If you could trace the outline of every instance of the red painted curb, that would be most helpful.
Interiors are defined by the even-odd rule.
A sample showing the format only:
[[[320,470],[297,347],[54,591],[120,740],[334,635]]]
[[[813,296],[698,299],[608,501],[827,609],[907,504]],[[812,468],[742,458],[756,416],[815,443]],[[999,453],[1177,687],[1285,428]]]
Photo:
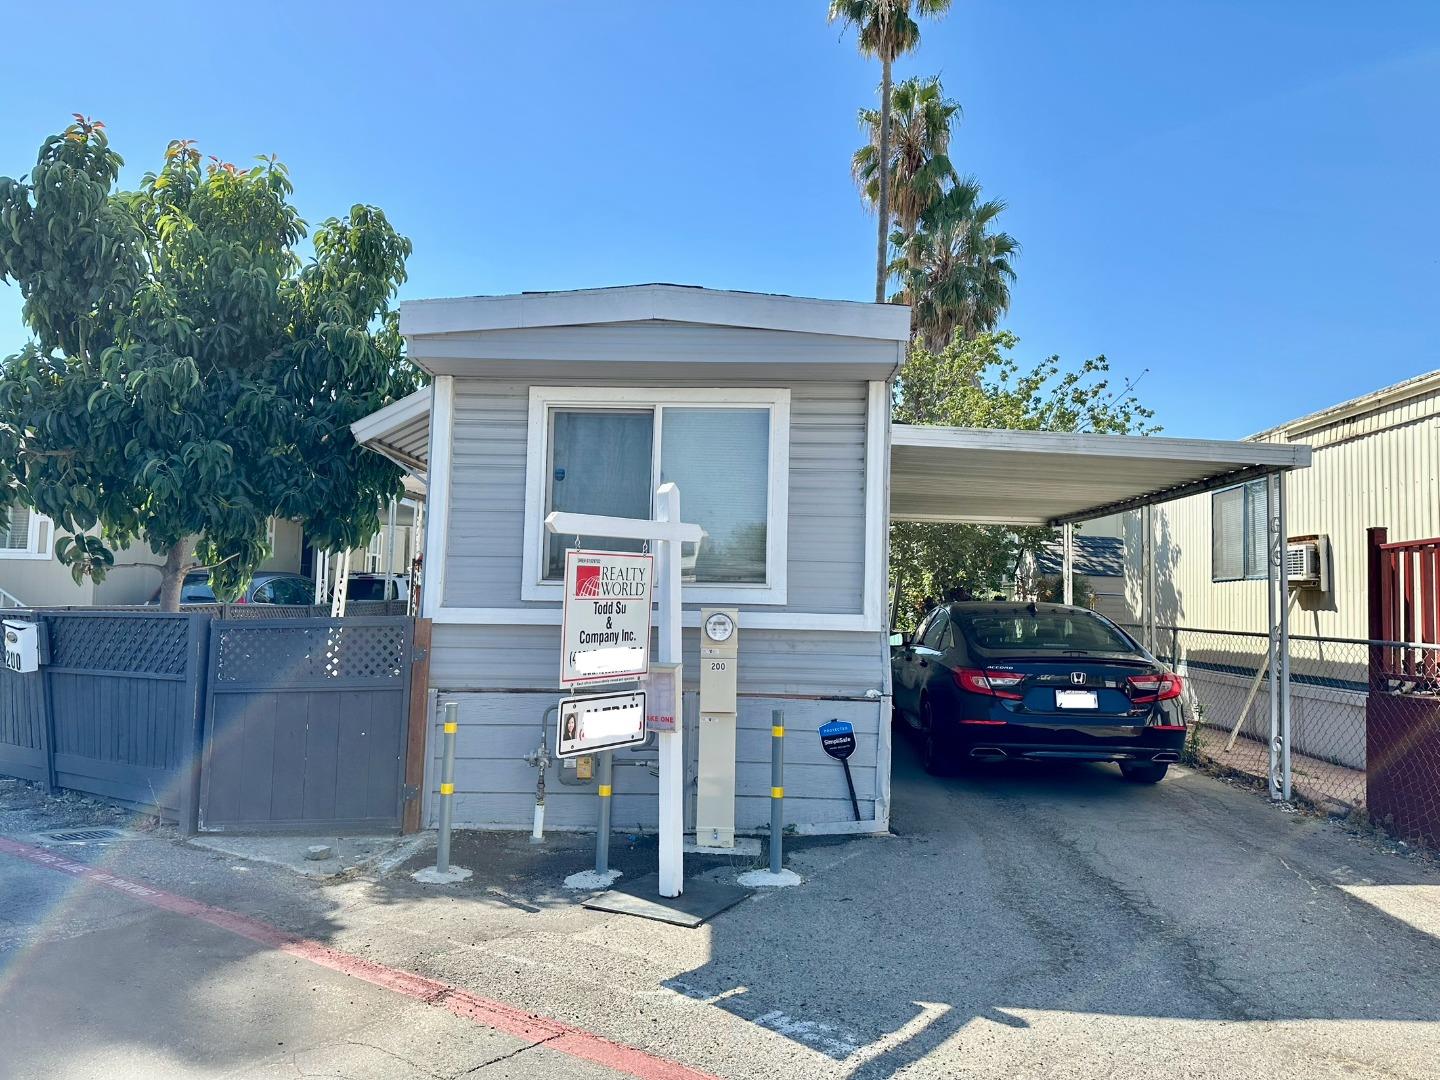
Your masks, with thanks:
[[[448,1011],[456,1016],[567,1055],[623,1072],[642,1080],[717,1080],[721,1078],[546,1017],[540,1016],[435,979],[389,967],[330,948],[321,942],[296,936],[257,919],[139,883],[37,847],[0,837],[0,852],[104,886],[160,909],[201,921],[268,947]]]

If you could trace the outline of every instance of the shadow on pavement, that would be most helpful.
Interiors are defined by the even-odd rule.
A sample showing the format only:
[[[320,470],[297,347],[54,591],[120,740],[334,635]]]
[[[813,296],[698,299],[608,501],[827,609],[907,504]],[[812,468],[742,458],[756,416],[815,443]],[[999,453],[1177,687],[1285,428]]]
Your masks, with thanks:
[[[838,860],[800,851],[792,861],[809,879],[806,886],[758,899],[714,923],[710,962],[672,981],[672,987],[850,1063],[849,1077],[882,1077],[921,1059],[978,1017],[1009,1028],[1028,1026],[1022,1012],[1233,1022],[1301,1020],[1434,1021],[1440,1018],[1440,921],[1431,933],[1358,898],[1353,881],[1421,888],[1432,911],[1440,913],[1440,874],[1372,851],[1317,822],[1286,817],[1250,795],[1183,772],[1154,787],[1126,784],[1113,766],[1011,765],[951,780],[926,776],[908,744],[896,738],[893,839],[852,843]]]

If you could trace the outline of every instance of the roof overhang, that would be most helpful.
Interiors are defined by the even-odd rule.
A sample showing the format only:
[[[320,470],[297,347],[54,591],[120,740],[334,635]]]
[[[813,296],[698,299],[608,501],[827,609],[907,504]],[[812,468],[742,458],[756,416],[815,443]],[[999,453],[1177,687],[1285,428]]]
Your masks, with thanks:
[[[407,301],[401,304],[400,329],[407,336],[550,327],[662,321],[875,339],[908,343],[910,336],[910,310],[908,306],[810,298],[656,283],[592,289]]]
[[[598,378],[617,383],[632,381],[775,380],[787,382],[890,379],[903,364],[909,339],[909,309],[898,305],[829,300],[661,284],[596,289],[409,301],[401,304],[400,323],[411,361],[433,375],[475,376],[557,384]]]
[[[897,425],[892,428],[890,479],[890,515],[892,520],[1020,525],[1061,525],[1153,505],[1310,465],[1310,448],[1304,445],[1131,436]]]
[[[388,458],[407,472],[406,490],[409,494],[423,496],[428,453],[429,425],[431,405],[431,388],[427,386],[351,424],[351,432],[357,443]]]

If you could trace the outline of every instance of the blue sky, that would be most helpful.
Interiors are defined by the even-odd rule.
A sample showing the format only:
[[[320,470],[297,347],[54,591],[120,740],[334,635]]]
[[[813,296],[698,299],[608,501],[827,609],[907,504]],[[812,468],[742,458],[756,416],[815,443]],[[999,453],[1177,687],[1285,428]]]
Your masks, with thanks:
[[[32,46],[9,53],[0,133],[0,175],[28,171],[40,141],[77,110],[104,119],[133,184],[175,136],[197,138],[203,151],[239,162],[273,151],[290,165],[302,213],[314,223],[361,200],[380,205],[416,245],[404,298],[664,281],[859,300],[872,294],[873,228],[848,175],[858,108],[872,99],[879,74],[824,17],[824,0],[743,3],[339,4],[26,5],[7,12],[7,37]],[[1028,361],[1056,352],[1072,363],[1103,351],[1123,377],[1149,370],[1138,388],[1171,435],[1236,437],[1435,367],[1440,276],[1440,5],[1415,0],[1363,6],[1342,0],[1153,3],[1149,0],[957,0],[948,18],[925,26],[920,50],[899,63],[898,75],[939,73],[966,111],[951,157],[1010,205],[1004,224],[1024,245],[1009,319]],[[0,354],[23,341],[17,291],[0,286]]]

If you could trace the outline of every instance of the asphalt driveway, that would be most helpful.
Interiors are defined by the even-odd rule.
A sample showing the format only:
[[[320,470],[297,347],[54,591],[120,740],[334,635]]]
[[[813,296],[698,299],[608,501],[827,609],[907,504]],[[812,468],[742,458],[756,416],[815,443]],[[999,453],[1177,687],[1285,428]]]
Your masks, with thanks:
[[[1440,873],[1318,819],[1281,812],[1253,794],[1183,770],[1155,788],[1124,784],[1111,766],[1011,770],[941,781],[923,775],[906,743],[896,746],[894,837],[797,843],[788,862],[808,879],[802,888],[755,896],[696,931],[585,911],[556,886],[559,872],[583,867],[589,838],[555,836],[538,852],[521,837],[462,834],[456,860],[477,870],[475,881],[449,892],[426,891],[401,875],[317,885],[155,837],[93,859],[162,888],[260,918],[336,951],[472,992],[714,1076],[744,1078],[1007,1077],[1434,1077],[1440,1056]],[[643,1070],[608,1069],[478,1023],[334,973],[88,887],[0,853],[0,1076],[244,1075],[261,1067],[276,1075],[546,1077],[643,1075]],[[654,862],[644,839],[618,846],[617,862],[635,874]],[[690,871],[730,877],[737,867],[710,863]]]

